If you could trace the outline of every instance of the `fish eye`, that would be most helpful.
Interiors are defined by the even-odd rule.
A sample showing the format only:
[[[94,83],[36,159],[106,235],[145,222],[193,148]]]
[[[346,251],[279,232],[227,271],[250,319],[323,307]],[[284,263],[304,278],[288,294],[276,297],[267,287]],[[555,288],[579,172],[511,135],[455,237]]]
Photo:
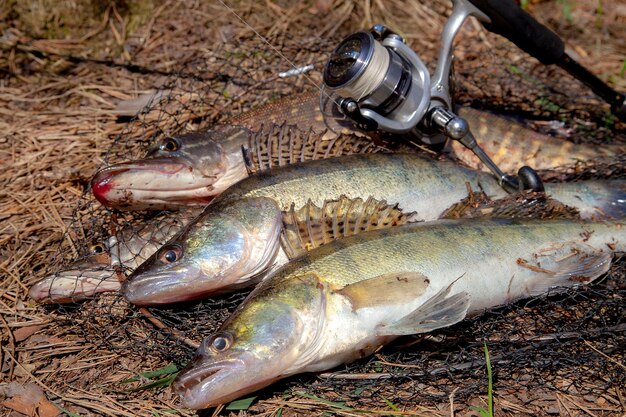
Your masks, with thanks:
[[[161,262],[166,263],[171,263],[175,262],[181,258],[182,252],[182,248],[177,245],[170,245],[164,247],[161,249],[158,257]]]
[[[214,336],[210,344],[211,349],[216,352],[222,352],[228,349],[232,344],[232,336],[228,333],[222,332]]]
[[[98,242],[90,246],[89,251],[92,254],[100,254],[106,252],[108,249],[106,245],[102,242]]]
[[[172,137],[166,137],[161,146],[161,150],[170,152],[174,152],[178,150],[180,148],[180,144],[178,140],[176,138]]]

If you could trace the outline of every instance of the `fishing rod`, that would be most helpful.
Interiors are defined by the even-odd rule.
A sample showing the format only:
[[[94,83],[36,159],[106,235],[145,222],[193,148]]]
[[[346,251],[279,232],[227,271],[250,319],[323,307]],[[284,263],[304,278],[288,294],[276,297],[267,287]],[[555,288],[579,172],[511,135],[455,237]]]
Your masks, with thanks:
[[[441,44],[436,69],[431,77],[426,67],[417,54],[407,46],[402,37],[385,26],[377,24],[368,31],[357,32],[347,37],[334,50],[323,72],[324,88],[320,97],[322,110],[328,109],[328,99],[337,104],[341,112],[359,128],[368,131],[375,130],[418,137],[421,142],[439,146],[449,138],[458,141],[471,150],[498,179],[501,186],[510,193],[527,189],[543,192],[543,184],[535,170],[527,166],[520,167],[516,176],[505,174],[480,147],[466,120],[454,114],[449,84],[454,38],[467,18],[474,15],[488,30],[504,36],[546,65],[557,64],[584,83],[609,104],[615,115],[622,120],[626,120],[626,107],[624,95],[614,90],[564,53],[564,43],[559,37],[524,11],[512,0],[453,0],[453,10],[441,33]]]

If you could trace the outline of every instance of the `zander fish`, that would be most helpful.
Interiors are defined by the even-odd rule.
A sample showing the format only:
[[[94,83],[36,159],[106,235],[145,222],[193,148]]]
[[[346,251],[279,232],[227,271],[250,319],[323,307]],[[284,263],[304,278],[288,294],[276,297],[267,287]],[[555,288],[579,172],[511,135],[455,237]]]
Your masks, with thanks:
[[[62,270],[43,279],[32,286],[29,296],[39,303],[68,303],[82,301],[103,292],[114,292],[119,290],[124,279],[201,211],[190,209],[185,211],[167,213],[154,217],[141,226],[129,225],[111,237],[92,245],[87,256],[78,259]],[[413,214],[407,215],[397,208],[375,200],[351,200],[344,197],[336,201],[327,201],[321,208],[309,203],[297,211],[292,208],[283,214],[283,249],[290,258],[338,238],[345,237],[364,231],[404,224],[412,220]],[[483,193],[472,193],[468,197],[450,207],[442,214],[441,218],[469,218],[484,217],[507,218],[579,218],[580,214],[578,210],[547,197],[543,194],[513,195],[492,201]],[[613,183],[591,182],[581,182],[565,185],[559,194],[563,200],[584,198],[588,201],[596,201],[595,206],[601,206],[612,196],[607,191]]]
[[[333,242],[291,262],[257,287],[215,334],[204,339],[194,359],[176,378],[172,387],[187,408],[201,409],[222,404],[271,384],[277,380],[297,373],[322,371],[368,355],[400,335],[424,333],[454,324],[469,316],[493,307],[561,288],[587,284],[609,270],[613,251],[626,251],[626,223],[580,223],[572,221],[556,221],[464,220],[415,224],[370,232]]]
[[[124,276],[132,271],[160,248],[162,244],[171,238],[200,211],[191,209],[174,213],[163,214],[150,219],[140,226],[132,225],[123,229],[114,235],[90,246],[88,254],[72,263],[64,269],[46,277],[34,284],[29,291],[29,298],[41,303],[68,303],[81,301],[90,298],[99,293],[119,291]]]
[[[330,117],[325,118],[320,110],[319,93],[312,92],[299,95],[246,112],[211,130],[165,138],[149,151],[145,159],[110,166],[99,171],[92,180],[92,190],[96,198],[106,206],[127,210],[152,209],[169,209],[192,205],[204,205],[230,185],[247,176],[249,172],[314,159],[318,159],[355,153],[377,153],[383,149],[367,137],[358,136],[350,122],[333,116],[335,109],[330,109]],[[586,145],[576,145],[534,132],[510,120],[476,110],[462,108],[460,112],[468,121],[485,152],[494,158],[505,172],[513,172],[525,164],[541,170],[582,160],[589,160],[626,151],[626,147],[593,147]],[[470,166],[483,167],[470,151],[455,142],[452,153]],[[286,127],[285,123],[299,128]]]
[[[281,235],[285,236],[283,212],[323,206],[326,201],[339,199],[342,195],[349,200],[368,200],[385,201],[397,206],[407,217],[411,213],[411,220],[435,220],[448,208],[466,197],[468,184],[473,190],[482,190],[493,199],[507,195],[490,175],[460,167],[455,164],[431,160],[412,154],[370,154],[345,156],[340,163],[330,160],[311,161],[258,173],[241,181],[216,198],[201,215],[186,227],[136,270],[123,285],[123,293],[130,302],[140,305],[166,304],[200,298],[254,284],[299,251],[289,253],[284,250],[289,245],[281,245]],[[626,182],[617,181],[601,184],[546,184],[546,192],[555,199],[579,209],[583,218],[612,216],[619,217],[626,215]],[[600,202],[586,194],[599,187],[610,196]],[[306,224],[306,230],[319,226],[314,219]]]

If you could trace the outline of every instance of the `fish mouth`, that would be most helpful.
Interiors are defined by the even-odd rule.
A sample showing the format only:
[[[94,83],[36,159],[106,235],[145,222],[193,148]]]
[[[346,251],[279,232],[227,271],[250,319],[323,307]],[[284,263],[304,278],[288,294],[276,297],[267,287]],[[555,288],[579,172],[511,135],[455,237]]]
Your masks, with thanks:
[[[246,376],[253,367],[247,365],[243,358],[226,359],[202,364],[204,357],[199,357],[188,365],[176,378],[172,385],[172,389],[180,396],[182,404],[187,408],[199,410],[226,403],[235,399],[262,386],[268,385],[267,381],[260,383],[250,379],[250,375]]]
[[[219,175],[211,176],[200,174],[189,160],[178,157],[155,158],[126,162],[106,167],[97,172],[91,182],[92,191],[96,199],[104,205],[119,208],[137,209],[139,207],[161,207],[170,204],[184,205],[193,203],[205,204],[217,194],[212,189],[212,185],[219,180]]]
[[[39,303],[45,304],[56,303],[62,304],[67,303],[72,303],[85,300],[93,297],[97,294],[104,292],[112,292],[119,291],[121,285],[117,278],[115,270],[109,267],[101,268],[94,267],[89,269],[74,269],[62,271],[47,277],[35,283],[29,290],[29,297]]]
[[[232,267],[206,277],[202,276],[198,268],[192,267],[186,267],[182,269],[175,269],[142,274],[142,270],[136,270],[122,285],[121,292],[130,303],[140,306],[155,306],[186,302],[230,292],[238,288],[232,281],[233,276],[237,277],[241,274],[232,273]]]
[[[138,275],[132,274],[130,278],[123,283],[121,290],[125,298],[132,304],[142,306],[151,306],[190,301],[199,297],[193,295],[194,282],[198,274],[185,273],[183,278],[180,278],[182,274],[176,271],[167,271],[163,272],[143,275]]]
[[[212,362],[208,364],[201,364],[202,358],[200,358],[193,361],[184,369],[178,375],[172,385],[174,390],[181,393],[190,391],[210,378],[216,379],[216,375],[220,372],[234,367],[233,362],[224,360],[225,361]]]

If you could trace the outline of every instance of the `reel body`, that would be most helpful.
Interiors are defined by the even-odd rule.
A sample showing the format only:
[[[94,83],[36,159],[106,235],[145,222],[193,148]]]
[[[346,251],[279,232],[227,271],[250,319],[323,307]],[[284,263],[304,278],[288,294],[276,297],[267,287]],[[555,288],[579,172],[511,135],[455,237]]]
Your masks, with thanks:
[[[458,141],[471,150],[492,172],[507,191],[514,192],[526,189],[543,191],[543,183],[533,168],[523,166],[514,177],[503,173],[481,148],[473,135],[467,122],[454,113],[449,86],[449,80],[453,49],[453,40],[468,16],[474,16],[487,27],[502,27],[500,20],[492,21],[493,10],[486,8],[488,15],[476,6],[477,0],[453,0],[453,10],[441,34],[441,43],[436,70],[431,77],[425,65],[414,51],[406,45],[401,37],[382,25],[376,25],[367,32],[357,32],[344,39],[333,52],[324,70],[324,89],[322,93],[322,100],[329,97],[358,128],[365,130],[378,130],[413,137],[424,143],[434,145],[441,144],[448,138]],[[545,39],[559,38],[520,9],[524,23],[535,22],[534,33],[551,33]],[[540,48],[533,44],[534,50]]]

